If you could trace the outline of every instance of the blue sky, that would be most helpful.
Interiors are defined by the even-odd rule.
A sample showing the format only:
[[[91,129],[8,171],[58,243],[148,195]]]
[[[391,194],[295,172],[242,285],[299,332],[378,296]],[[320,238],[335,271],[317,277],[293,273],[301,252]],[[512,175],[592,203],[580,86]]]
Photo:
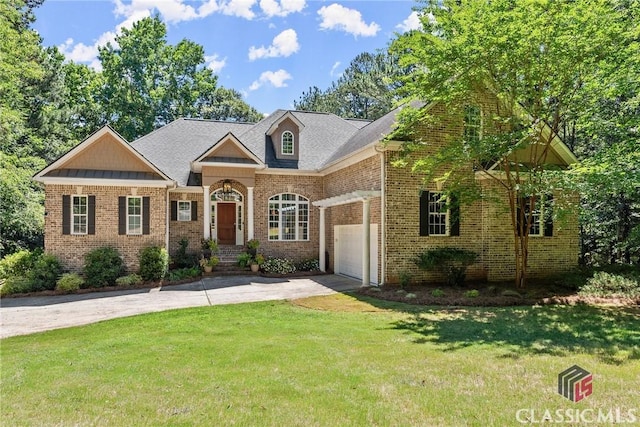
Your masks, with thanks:
[[[130,28],[135,21],[157,13],[168,26],[168,42],[172,45],[185,38],[204,46],[207,65],[217,74],[221,85],[241,91],[248,103],[263,113],[269,113],[278,108],[291,108],[303,91],[314,85],[324,89],[340,75],[357,54],[385,48],[396,33],[418,27],[417,15],[411,9],[417,4],[411,0],[375,1],[243,0],[47,0],[37,10],[35,27],[42,37],[45,46],[57,45],[68,59],[98,67],[97,46],[113,40],[122,27]]]

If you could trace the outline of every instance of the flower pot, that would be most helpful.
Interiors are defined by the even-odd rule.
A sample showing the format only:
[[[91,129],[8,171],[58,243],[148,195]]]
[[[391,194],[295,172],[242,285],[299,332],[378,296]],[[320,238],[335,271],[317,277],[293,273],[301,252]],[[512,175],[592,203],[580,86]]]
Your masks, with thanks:
[[[254,272],[254,273],[259,271],[259,265],[257,264],[251,264],[250,267],[252,272]]]
[[[203,267],[204,268],[204,272],[207,273],[211,273],[213,269],[213,267],[208,265]]]

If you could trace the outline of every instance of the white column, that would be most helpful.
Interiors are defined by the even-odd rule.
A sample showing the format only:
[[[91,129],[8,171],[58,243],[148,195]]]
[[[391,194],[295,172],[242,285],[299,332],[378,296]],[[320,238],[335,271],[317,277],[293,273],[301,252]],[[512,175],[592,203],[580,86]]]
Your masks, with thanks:
[[[326,207],[320,207],[319,226],[319,265],[322,272],[326,272],[326,259],[325,255],[326,249],[326,234],[325,213]]]
[[[254,239],[254,187],[247,187],[247,236],[248,240]]]
[[[211,238],[211,207],[210,194],[210,190],[208,186],[203,186],[203,211],[204,215],[203,234],[203,238],[207,239]]]
[[[370,267],[371,263],[370,256],[370,240],[371,242],[370,233],[370,199],[363,199],[363,236],[362,243],[363,249],[362,258],[363,262],[362,269],[362,286],[370,286]]]

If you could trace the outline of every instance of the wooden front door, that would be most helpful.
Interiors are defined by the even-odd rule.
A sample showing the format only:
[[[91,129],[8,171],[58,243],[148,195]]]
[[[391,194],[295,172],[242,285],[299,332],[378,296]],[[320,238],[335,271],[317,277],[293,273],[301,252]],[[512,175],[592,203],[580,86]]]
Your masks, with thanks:
[[[236,207],[235,203],[217,203],[217,223],[218,231],[217,235],[219,244],[228,245],[236,245],[236,234],[235,213]]]

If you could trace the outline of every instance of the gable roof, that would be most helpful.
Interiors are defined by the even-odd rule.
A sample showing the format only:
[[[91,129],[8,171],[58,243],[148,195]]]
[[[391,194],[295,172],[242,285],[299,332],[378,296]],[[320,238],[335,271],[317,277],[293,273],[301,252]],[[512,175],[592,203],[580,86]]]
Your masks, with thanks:
[[[109,125],[105,125],[40,171],[35,174],[33,179],[40,182],[56,180],[62,182],[69,179],[103,179],[137,181],[154,181],[168,185],[174,184],[171,178],[133,147]],[[137,166],[132,170],[130,161],[128,167],[121,168],[105,167],[92,159],[78,161],[81,156],[88,153],[89,149],[97,144],[108,150],[115,149],[132,160]],[[90,165],[86,166],[88,160]]]
[[[224,136],[211,147],[196,159],[193,163],[201,167],[202,164],[233,163],[237,165],[244,164],[256,167],[264,167],[264,163],[241,142],[232,132],[229,132]],[[216,156],[215,154],[224,149],[235,151],[234,156]],[[236,157],[238,153],[241,157]]]

